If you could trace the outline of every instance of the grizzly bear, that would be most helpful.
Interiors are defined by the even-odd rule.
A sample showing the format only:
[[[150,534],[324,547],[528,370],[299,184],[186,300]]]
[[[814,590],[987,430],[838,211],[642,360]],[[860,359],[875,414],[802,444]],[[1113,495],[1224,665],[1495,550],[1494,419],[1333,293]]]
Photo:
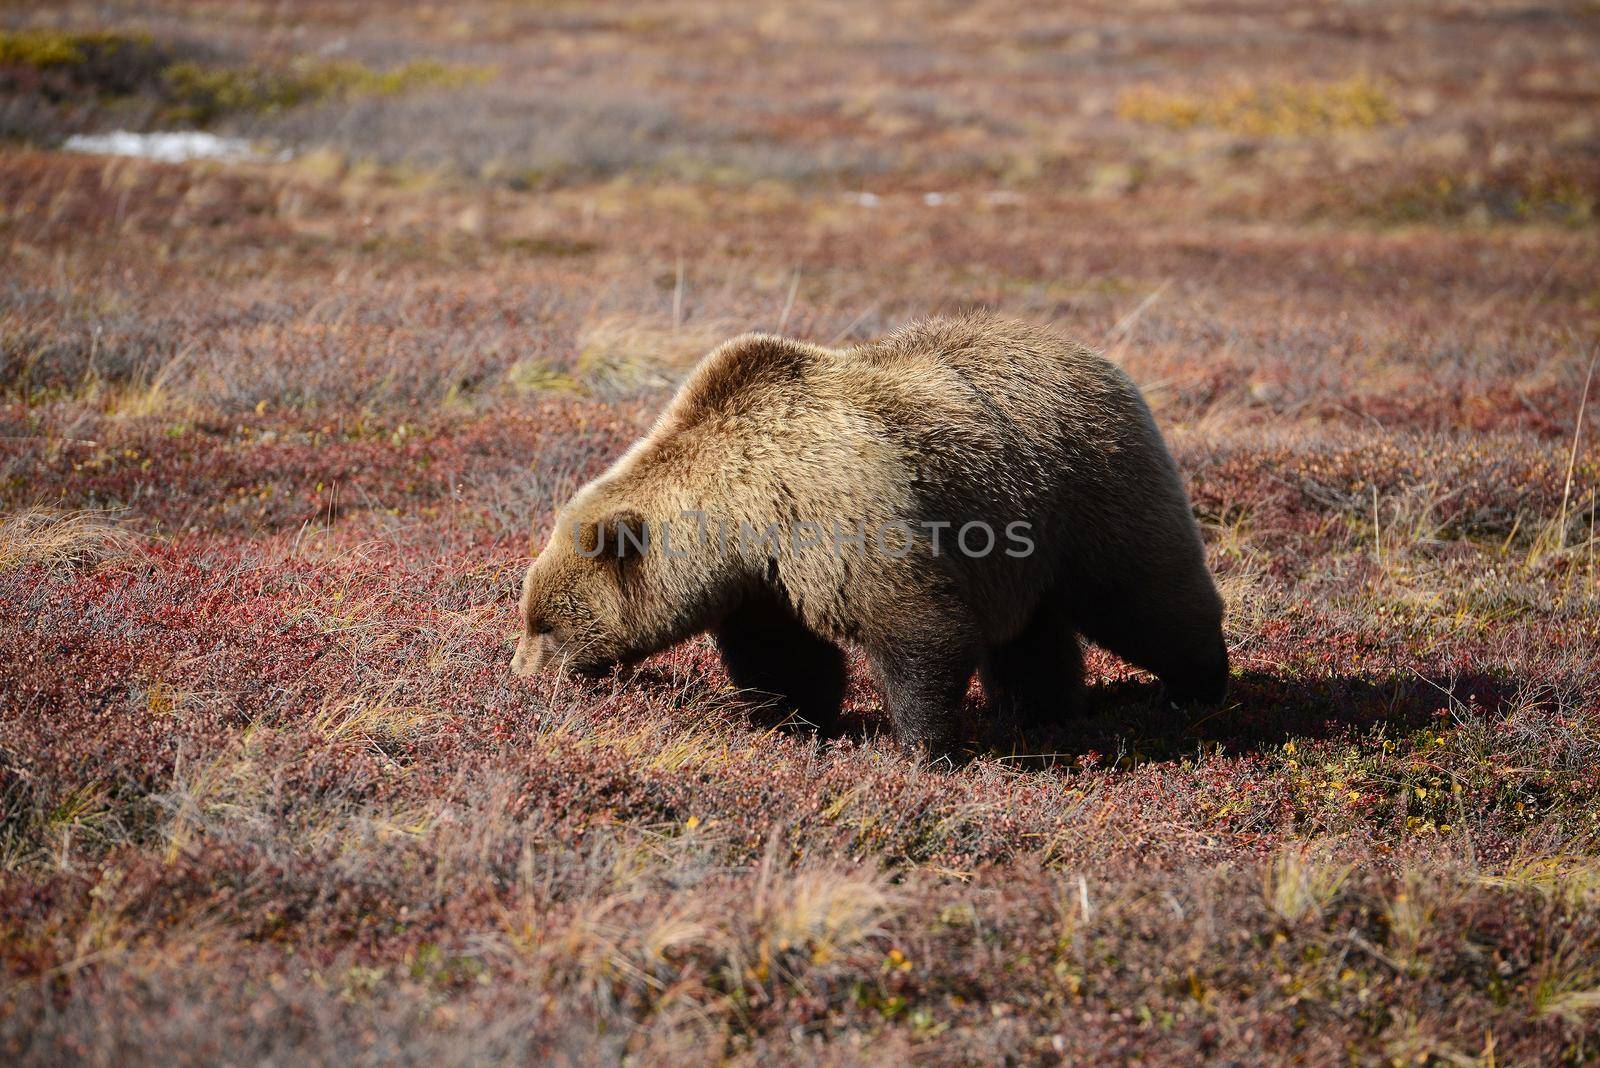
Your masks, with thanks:
[[[839,711],[847,675],[842,643],[861,650],[881,690],[898,741],[930,759],[954,754],[964,739],[960,711],[975,671],[993,710],[1026,730],[1080,708],[1083,668],[1079,635],[1158,677],[1175,703],[1217,703],[1229,681],[1221,606],[1180,477],[1140,391],[1120,369],[1084,347],[1023,323],[975,315],[915,323],[873,343],[837,350],[764,334],[741,335],[714,350],[695,369],[648,434],[560,511],[550,541],[526,571],[520,601],[523,629],[512,667],[521,676],[553,664],[592,674],[639,659],[709,630],[735,685],[826,730]]]

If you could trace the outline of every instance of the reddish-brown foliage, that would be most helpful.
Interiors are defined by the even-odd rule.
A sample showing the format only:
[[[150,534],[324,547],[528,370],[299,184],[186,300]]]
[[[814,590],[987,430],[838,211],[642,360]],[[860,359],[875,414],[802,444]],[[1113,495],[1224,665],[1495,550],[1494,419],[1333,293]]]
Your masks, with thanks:
[[[340,47],[377,69],[420,56],[500,69],[486,85],[218,117],[218,131],[270,138],[301,153],[293,163],[169,164],[61,153],[52,134],[149,119],[137,92],[46,101],[26,77],[1,81],[0,248],[0,1053],[6,1063],[287,1061],[1028,1062],[1586,1063],[1600,1048],[1600,652],[1595,405],[1576,424],[1599,317],[1592,11],[1467,5],[955,5],[382,5],[303,0],[219,24],[215,8],[176,0],[118,28],[243,64]],[[516,579],[557,506],[642,432],[693,353],[724,334],[766,328],[839,344],[920,316],[974,305],[1053,324],[1106,350],[1144,385],[1184,469],[1228,606],[1235,689],[1222,711],[1191,719],[1159,708],[1149,679],[1092,649],[1090,714],[1039,738],[991,738],[959,769],[919,769],[887,742],[876,694],[857,677],[842,739],[797,735],[745,712],[702,640],[599,684],[508,678]],[[1360,72],[1386,97],[1370,124],[1295,114],[1208,127],[1186,103],[1243,83],[1294,102]],[[1143,124],[1119,100],[1143,86],[1174,116]]]

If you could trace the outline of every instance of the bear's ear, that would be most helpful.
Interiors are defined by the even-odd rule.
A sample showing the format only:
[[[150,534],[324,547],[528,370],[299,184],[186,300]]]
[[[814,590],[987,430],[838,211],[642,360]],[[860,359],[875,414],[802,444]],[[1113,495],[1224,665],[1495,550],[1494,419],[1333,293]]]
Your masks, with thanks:
[[[579,554],[587,558],[600,558],[619,562],[635,558],[648,550],[650,538],[648,522],[641,516],[630,510],[620,510],[597,521],[581,524],[575,533]]]

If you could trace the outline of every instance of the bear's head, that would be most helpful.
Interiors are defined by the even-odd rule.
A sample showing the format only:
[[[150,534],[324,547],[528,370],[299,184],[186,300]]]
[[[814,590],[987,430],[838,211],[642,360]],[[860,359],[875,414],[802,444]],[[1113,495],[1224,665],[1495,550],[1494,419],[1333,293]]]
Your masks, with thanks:
[[[569,670],[596,676],[615,666],[633,663],[701,629],[716,565],[670,549],[694,541],[681,522],[659,519],[631,493],[594,483],[559,513],[550,540],[525,572],[519,606],[522,628],[511,671],[523,677],[548,668]]]
[[[612,515],[587,519],[565,514],[559,517],[550,541],[529,566],[524,577],[519,606],[522,628],[512,666],[513,673],[526,677],[548,667],[571,669],[583,674],[598,674],[637,655],[623,622],[626,609],[623,583],[636,578],[626,573],[638,567],[646,523],[634,513],[619,512]]]

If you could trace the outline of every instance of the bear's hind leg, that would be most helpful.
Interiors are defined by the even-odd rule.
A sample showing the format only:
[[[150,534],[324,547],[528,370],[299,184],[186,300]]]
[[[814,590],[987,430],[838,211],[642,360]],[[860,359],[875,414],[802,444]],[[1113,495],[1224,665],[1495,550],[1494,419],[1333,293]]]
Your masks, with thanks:
[[[1011,641],[988,651],[978,671],[992,714],[1005,726],[1027,731],[1080,714],[1083,708],[1083,659],[1076,632],[1064,616],[1049,605],[1041,605],[1025,629]]]
[[[747,604],[728,616],[714,633],[729,679],[757,703],[774,706],[790,712],[825,734],[835,729],[846,683],[845,655],[835,644],[812,633],[781,603],[761,601]]]

